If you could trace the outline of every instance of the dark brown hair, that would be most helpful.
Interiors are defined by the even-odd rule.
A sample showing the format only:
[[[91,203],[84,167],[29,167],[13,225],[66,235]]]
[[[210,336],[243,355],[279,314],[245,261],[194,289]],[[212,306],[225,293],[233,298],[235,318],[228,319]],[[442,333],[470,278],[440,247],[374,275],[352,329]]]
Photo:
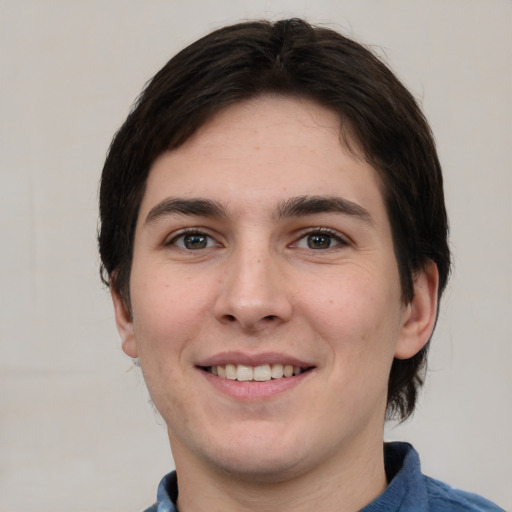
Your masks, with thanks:
[[[445,208],[441,170],[430,128],[413,97],[388,68],[371,52],[361,45],[330,29],[312,26],[303,20],[291,19],[272,23],[265,21],[241,23],[216,30],[178,53],[149,82],[112,142],[103,170],[100,193],[100,218],[99,245],[102,262],[102,278],[107,285],[115,286],[129,306],[129,285],[135,226],[149,171],[156,158],[165,151],[179,147],[200,127],[220,110],[238,102],[268,93],[311,99],[339,114],[345,144],[354,146],[378,172],[391,225],[404,303],[410,302],[414,294],[414,276],[429,261],[435,261],[439,272],[439,298],[445,288],[450,268],[450,253],[447,240],[448,226]],[[393,361],[388,388],[388,416],[404,420],[413,412],[426,361],[427,345],[411,359]]]

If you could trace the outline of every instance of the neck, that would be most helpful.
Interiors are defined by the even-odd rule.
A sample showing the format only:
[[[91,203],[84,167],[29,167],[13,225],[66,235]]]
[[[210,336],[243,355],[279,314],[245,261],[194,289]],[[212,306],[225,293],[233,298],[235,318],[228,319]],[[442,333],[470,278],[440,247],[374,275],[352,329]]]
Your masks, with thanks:
[[[173,446],[173,450],[179,481],[179,491],[178,506],[180,512],[201,512],[208,510],[215,512],[266,512],[291,509],[295,512],[311,511],[321,503],[323,512],[351,512],[359,510],[372,501],[383,492],[387,484],[384,466],[383,443],[381,439],[361,447],[355,452],[323,462],[316,468],[279,481],[255,481],[248,478],[240,478],[205,465]]]

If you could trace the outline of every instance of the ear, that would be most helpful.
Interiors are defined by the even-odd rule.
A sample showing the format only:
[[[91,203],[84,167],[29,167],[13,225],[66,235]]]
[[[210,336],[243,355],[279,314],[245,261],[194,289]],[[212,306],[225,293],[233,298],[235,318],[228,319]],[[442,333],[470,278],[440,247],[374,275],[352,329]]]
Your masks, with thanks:
[[[122,348],[125,353],[132,358],[138,358],[138,352],[134,334],[132,314],[129,308],[121,296],[115,285],[111,285],[111,295],[113,303],[117,328],[122,342]]]
[[[433,261],[429,261],[423,270],[416,275],[414,281],[414,296],[411,302],[405,307],[402,318],[402,323],[400,337],[395,349],[395,358],[400,359],[407,359],[413,356],[423,348],[430,338],[434,329],[437,316],[439,276],[437,266]]]

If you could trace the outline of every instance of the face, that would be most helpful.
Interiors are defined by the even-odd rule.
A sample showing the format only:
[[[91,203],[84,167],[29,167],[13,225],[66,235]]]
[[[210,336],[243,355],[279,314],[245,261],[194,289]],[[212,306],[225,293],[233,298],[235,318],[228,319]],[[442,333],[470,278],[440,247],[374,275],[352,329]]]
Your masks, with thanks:
[[[126,353],[139,359],[152,400],[167,423],[176,465],[185,460],[252,479],[278,479],[305,473],[333,461],[349,461],[371,443],[381,445],[389,373],[393,357],[410,357],[429,339],[420,335],[414,305],[403,306],[391,231],[375,172],[364,160],[355,158],[340,142],[340,125],[337,115],[310,101],[278,97],[263,97],[230,107],[216,116],[181,147],[160,156],[151,169],[136,228],[130,286],[131,315],[126,310],[115,292],[116,317]]]

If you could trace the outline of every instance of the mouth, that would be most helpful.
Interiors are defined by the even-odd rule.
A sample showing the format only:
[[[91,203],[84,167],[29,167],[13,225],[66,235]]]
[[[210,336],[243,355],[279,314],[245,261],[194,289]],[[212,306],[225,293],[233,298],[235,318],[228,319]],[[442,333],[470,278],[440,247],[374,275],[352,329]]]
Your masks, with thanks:
[[[265,382],[273,380],[285,379],[297,376],[313,369],[315,367],[305,367],[276,363],[274,364],[265,364],[256,366],[252,366],[241,364],[230,364],[210,366],[204,366],[200,368],[206,372],[223,379],[233,380],[247,382]]]

